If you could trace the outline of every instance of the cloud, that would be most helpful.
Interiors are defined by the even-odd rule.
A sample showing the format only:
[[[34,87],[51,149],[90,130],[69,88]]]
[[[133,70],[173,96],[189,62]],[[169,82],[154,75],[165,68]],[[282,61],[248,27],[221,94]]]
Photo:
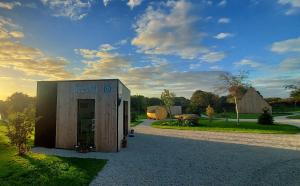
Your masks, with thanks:
[[[80,20],[84,18],[87,14],[87,13],[91,6],[91,4],[93,1],[94,0],[89,0],[85,1],[81,0],[41,0],[43,4],[47,6],[54,11],[54,16],[59,17],[67,17],[71,19],[72,20]]]
[[[282,41],[276,42],[273,43],[271,49],[271,51],[278,53],[295,52],[300,52],[300,37],[297,38],[291,39],[290,39]]]
[[[71,73],[65,70],[66,65],[70,62],[62,58],[56,58],[50,57],[46,55],[41,51],[39,49],[28,46],[22,44],[17,40],[24,37],[24,34],[22,32],[14,30],[15,31],[9,31],[11,26],[16,27],[11,21],[12,20],[2,18],[0,22],[0,40],[1,38],[0,47],[0,69],[12,70],[21,73],[25,74],[25,76],[39,77],[46,78],[51,78],[56,79],[72,77]]]
[[[21,3],[16,1],[12,2],[0,2],[0,8],[7,9],[7,10],[11,10],[16,7],[19,6],[21,6]]]
[[[254,60],[247,59],[243,59],[239,61],[234,63],[235,65],[239,67],[242,66],[248,66],[252,68],[256,68],[262,66],[262,64],[258,62],[252,61]]]
[[[161,3],[159,8],[155,9],[153,6],[149,6],[146,11],[138,20],[135,25],[135,29],[137,36],[133,39],[131,43],[139,48],[139,51],[148,54],[152,54],[175,55],[179,56],[185,59],[194,59],[198,57],[202,53],[208,52],[208,49],[200,43],[202,39],[204,34],[199,31],[195,25],[195,24],[200,18],[192,14],[192,9],[193,5],[187,1],[181,0],[179,1],[169,1],[166,3]],[[168,11],[164,10],[167,9]]]
[[[230,21],[230,18],[223,17],[219,19],[218,22],[218,23],[225,24],[230,23],[231,19]]]
[[[195,64],[190,64],[189,67],[191,69],[199,69],[197,68],[201,67],[201,63],[193,63]]]
[[[293,71],[297,71],[300,72],[300,58],[293,57],[295,58],[288,58],[284,60],[280,63],[279,68],[282,71],[284,71],[288,73]]]
[[[18,39],[25,37],[24,36],[24,34],[22,32],[18,31],[13,31],[9,33],[11,37]]]
[[[219,39],[224,39],[229,37],[233,37],[233,34],[229,33],[222,33],[224,32],[220,33],[214,36],[214,38]]]
[[[128,0],[127,5],[132,9],[137,6],[141,4],[143,0]]]
[[[206,62],[213,63],[220,61],[226,57],[226,54],[223,52],[211,52],[207,53],[200,57],[200,59]]]
[[[69,78],[73,76],[68,72],[64,69],[68,63],[65,59],[59,58],[52,58],[48,57],[44,54],[38,49],[26,46],[19,43],[14,42],[6,40],[8,41],[0,41],[0,68],[4,68],[16,70],[24,73],[31,76],[40,76],[44,78],[60,79],[65,78]]]
[[[190,97],[193,91],[197,89],[212,90],[220,75],[225,72],[219,71],[186,71],[184,72],[172,71],[168,62],[162,59],[155,57],[151,59],[154,61],[143,66],[133,66],[137,63],[127,56],[117,53],[115,50],[103,51],[100,46],[99,50],[85,49],[77,49],[76,52],[82,56],[85,67],[79,78],[82,79],[91,78],[95,79],[104,78],[118,78],[126,84],[131,90],[133,94],[142,94],[148,96],[159,96],[162,90],[166,88],[176,92],[177,95],[182,96]],[[174,77],[176,77],[176,81],[174,81]],[[97,54],[101,53],[101,55]]]
[[[226,0],[221,0],[218,4],[218,6],[226,6],[227,2]]]
[[[103,0],[104,7],[105,6],[106,6],[112,1],[110,0]]]
[[[300,6],[300,0],[278,0],[277,2],[282,5],[289,5],[290,8],[287,10],[285,14],[287,15],[291,15],[295,13],[299,10]]]

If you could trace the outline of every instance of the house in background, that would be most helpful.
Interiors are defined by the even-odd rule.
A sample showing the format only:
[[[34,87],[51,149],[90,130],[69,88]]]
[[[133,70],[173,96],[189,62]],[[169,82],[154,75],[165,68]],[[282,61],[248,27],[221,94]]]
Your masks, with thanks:
[[[270,113],[272,113],[272,108],[264,99],[260,93],[253,88],[252,87],[247,90],[247,91],[238,103],[239,112],[242,113],[250,113],[248,114],[262,113],[264,108],[268,108]]]
[[[128,130],[128,126],[130,119],[130,90],[120,81],[116,79],[110,79],[106,80],[85,80],[63,81],[41,81],[37,83],[37,116],[42,118],[36,122],[35,131],[35,146],[39,146],[53,148],[74,149],[75,146],[81,145],[85,145],[92,148],[97,151],[108,152],[116,152],[120,150],[122,144],[122,140],[127,138]]]

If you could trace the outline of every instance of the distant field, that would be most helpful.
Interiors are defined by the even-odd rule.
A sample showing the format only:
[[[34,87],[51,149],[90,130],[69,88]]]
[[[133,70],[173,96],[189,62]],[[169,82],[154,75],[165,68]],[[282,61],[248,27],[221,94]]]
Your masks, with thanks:
[[[258,124],[255,122],[242,122],[241,121],[239,125],[236,125],[236,122],[225,122],[224,120],[218,119],[214,120],[210,123],[208,119],[201,118],[199,121],[199,126],[187,127],[180,126],[176,125],[176,121],[157,121],[153,123],[152,122],[152,126],[156,128],[167,129],[188,130],[203,131],[230,132],[253,133],[272,134],[295,134],[300,132],[300,128],[293,126],[284,124],[266,125],[262,125]]]
[[[258,118],[260,114],[239,114],[240,119],[256,119]],[[282,112],[278,112],[276,113],[271,114],[274,116],[279,116],[292,115],[292,113]],[[236,113],[227,113],[227,117],[230,119],[235,119],[236,117]],[[223,113],[219,113],[214,116],[217,118],[224,118],[224,114]]]
[[[9,143],[8,138],[5,136],[6,128],[0,120],[0,186],[20,185],[24,186],[39,185],[51,185],[55,186],[58,185],[71,186],[88,185],[97,174],[104,166],[106,164],[106,160],[94,159],[68,158],[55,156],[47,156],[49,155],[31,153],[25,156],[20,156],[16,155],[17,153],[16,148],[10,146]]]

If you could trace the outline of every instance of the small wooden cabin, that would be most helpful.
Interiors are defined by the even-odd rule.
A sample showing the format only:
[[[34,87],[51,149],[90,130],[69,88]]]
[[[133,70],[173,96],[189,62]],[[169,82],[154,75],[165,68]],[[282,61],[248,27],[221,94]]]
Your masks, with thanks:
[[[59,81],[41,81],[37,82],[37,116],[41,118],[36,122],[35,129],[35,146],[39,146],[53,148],[74,149],[74,147],[83,144],[90,146],[96,151],[109,152],[115,152],[120,151],[122,140],[127,138],[128,130],[128,126],[130,119],[130,91],[122,82],[117,79],[106,79],[104,80],[81,80]]]
[[[147,107],[147,117],[150,119],[159,120],[166,119],[168,115],[168,113],[166,109],[164,108],[166,107],[158,106],[151,106]]]
[[[272,108],[264,99],[261,94],[251,87],[247,91],[238,103],[239,111],[241,113],[246,113],[251,114],[262,113],[264,108],[268,108],[270,113],[272,113]]]

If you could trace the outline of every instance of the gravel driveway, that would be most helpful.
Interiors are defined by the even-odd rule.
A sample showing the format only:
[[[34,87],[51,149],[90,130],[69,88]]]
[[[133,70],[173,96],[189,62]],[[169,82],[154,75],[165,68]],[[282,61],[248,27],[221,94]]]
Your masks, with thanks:
[[[188,137],[184,136],[183,131],[171,130],[174,132],[168,133],[169,130],[154,129],[149,127],[149,121],[145,121],[142,125],[136,127],[136,136],[133,138],[129,138],[129,147],[118,153],[92,153],[82,154],[72,151],[55,149],[35,148],[34,151],[38,152],[63,156],[71,156],[109,159],[108,163],[105,167],[94,180],[90,185],[178,185],[300,185],[300,151],[279,148],[259,147],[254,144],[248,145],[236,144],[229,142],[216,142],[208,138],[199,139],[199,134],[192,137]],[[213,137],[216,133],[209,133]],[[237,136],[241,138],[244,136]],[[204,131],[204,135],[207,135]]]

